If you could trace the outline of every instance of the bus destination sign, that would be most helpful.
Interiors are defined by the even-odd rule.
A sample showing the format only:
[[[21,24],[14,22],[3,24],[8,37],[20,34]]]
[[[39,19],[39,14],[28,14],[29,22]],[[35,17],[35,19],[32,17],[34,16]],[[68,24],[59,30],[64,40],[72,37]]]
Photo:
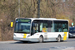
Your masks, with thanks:
[[[16,22],[31,22],[31,20],[29,19],[16,19]]]

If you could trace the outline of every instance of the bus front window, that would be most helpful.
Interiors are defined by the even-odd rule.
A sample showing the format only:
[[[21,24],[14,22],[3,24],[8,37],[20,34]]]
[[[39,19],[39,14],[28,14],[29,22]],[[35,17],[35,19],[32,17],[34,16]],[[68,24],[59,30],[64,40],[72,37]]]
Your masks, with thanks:
[[[15,29],[14,32],[17,33],[30,33],[30,25],[32,24],[28,23],[17,22],[15,25]]]

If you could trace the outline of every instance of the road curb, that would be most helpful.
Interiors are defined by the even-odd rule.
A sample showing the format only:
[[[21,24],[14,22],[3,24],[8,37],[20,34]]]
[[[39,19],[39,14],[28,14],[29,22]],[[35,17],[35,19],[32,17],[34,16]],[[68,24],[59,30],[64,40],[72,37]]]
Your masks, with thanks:
[[[10,43],[15,42],[17,41],[0,41],[0,43]]]

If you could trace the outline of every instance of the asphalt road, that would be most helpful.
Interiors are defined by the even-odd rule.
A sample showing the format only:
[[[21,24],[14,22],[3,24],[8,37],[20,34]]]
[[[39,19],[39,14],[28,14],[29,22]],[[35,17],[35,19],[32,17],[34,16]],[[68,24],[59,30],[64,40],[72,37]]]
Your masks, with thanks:
[[[62,42],[51,42],[39,43],[35,43],[31,42],[27,43],[23,43],[18,41],[0,41],[0,50],[64,50],[68,48],[75,50],[75,38],[71,38],[66,41]]]

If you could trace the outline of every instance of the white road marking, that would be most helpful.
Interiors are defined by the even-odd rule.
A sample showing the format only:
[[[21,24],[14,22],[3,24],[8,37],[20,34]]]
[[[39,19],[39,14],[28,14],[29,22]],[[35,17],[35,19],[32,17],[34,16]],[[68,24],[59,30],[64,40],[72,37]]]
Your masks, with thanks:
[[[65,46],[57,46],[55,47],[50,47],[50,50],[75,50],[75,47],[71,47]]]

